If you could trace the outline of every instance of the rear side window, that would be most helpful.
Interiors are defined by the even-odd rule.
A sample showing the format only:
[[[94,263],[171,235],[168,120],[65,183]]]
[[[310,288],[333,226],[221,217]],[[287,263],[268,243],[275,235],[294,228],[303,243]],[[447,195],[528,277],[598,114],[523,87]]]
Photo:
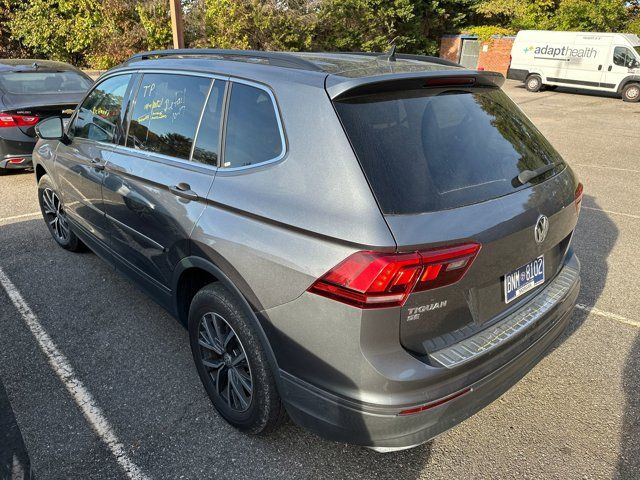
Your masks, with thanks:
[[[189,159],[196,130],[212,79],[203,77],[169,74],[145,74],[138,90],[130,121],[129,131],[126,146],[184,159]]]
[[[208,99],[197,136],[195,148],[194,148],[192,160],[197,162],[215,166],[217,165],[221,125],[221,117],[225,90],[226,82],[222,80],[215,80]]]
[[[120,117],[123,101],[130,79],[132,75],[118,75],[102,82],[89,94],[80,107],[72,128],[72,136],[110,143],[115,142],[122,129],[120,121]]]
[[[425,91],[407,91],[359,97],[334,103],[351,143],[384,213],[389,214],[421,213],[459,207],[503,196],[528,186],[517,183],[514,179],[524,170],[534,170],[547,164],[558,163],[559,167],[532,181],[541,182],[563,169],[561,158],[549,143],[510,99],[500,89],[475,89],[466,91],[447,91],[436,94]]]
[[[6,92],[12,94],[45,94],[68,93],[81,93],[87,91],[93,83],[89,79],[74,71],[60,71],[58,72],[8,72],[0,75],[0,88]]]
[[[239,83],[233,83],[231,92],[227,118],[224,158],[224,167],[233,168],[253,165],[274,159],[280,156],[284,148],[280,129],[273,102],[270,95],[263,89]]]

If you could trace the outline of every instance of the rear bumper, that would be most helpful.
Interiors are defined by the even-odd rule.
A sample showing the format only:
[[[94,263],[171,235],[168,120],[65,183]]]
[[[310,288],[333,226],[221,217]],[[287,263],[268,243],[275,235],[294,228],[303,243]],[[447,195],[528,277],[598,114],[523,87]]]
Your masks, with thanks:
[[[0,169],[23,169],[32,167],[32,155],[37,139],[28,135],[21,131],[19,127],[11,127],[9,128],[3,128],[0,134]],[[10,162],[13,160],[23,160],[19,163],[16,161]]]
[[[8,155],[1,159],[0,160],[0,169],[15,169],[19,170],[21,169],[32,168],[32,155]]]
[[[528,76],[529,72],[528,70],[518,69],[509,68],[507,72],[507,79],[512,80],[525,81],[527,76]]]
[[[537,324],[510,341],[508,347],[483,362],[494,365],[498,362],[499,366],[480,378],[473,380],[473,372],[479,370],[478,361],[452,369],[450,382],[445,379],[434,385],[427,383],[420,391],[426,400],[421,404],[414,403],[389,405],[366,404],[327,392],[282,371],[282,394],[289,414],[295,422],[326,438],[381,449],[401,449],[421,444],[461,422],[494,401],[524,376],[539,360],[564,330],[570,320],[580,288],[580,280],[578,276],[567,292]],[[398,415],[401,411],[453,395],[470,388],[467,393],[422,412],[410,415]],[[579,271],[579,263],[573,255],[568,263]],[[461,383],[456,380],[466,377],[468,383]]]

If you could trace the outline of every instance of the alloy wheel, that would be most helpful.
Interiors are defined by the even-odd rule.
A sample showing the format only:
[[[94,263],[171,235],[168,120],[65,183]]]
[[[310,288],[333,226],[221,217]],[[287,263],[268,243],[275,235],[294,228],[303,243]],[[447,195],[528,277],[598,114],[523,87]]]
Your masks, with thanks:
[[[64,243],[69,241],[70,233],[67,217],[61,202],[57,194],[51,188],[44,188],[42,195],[42,204],[45,218],[52,232],[57,239]]]
[[[252,376],[245,350],[235,331],[223,317],[216,313],[211,312],[205,314],[201,317],[198,332],[198,341],[200,348],[200,360],[211,378],[218,396],[229,408],[237,412],[244,412],[249,408],[253,395],[253,387]]]

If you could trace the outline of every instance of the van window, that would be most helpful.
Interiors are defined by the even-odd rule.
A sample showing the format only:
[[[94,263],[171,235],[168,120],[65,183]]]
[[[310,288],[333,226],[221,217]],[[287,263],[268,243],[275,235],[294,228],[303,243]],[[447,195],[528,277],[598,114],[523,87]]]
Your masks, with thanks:
[[[137,93],[130,121],[129,132],[126,145],[130,147],[184,159],[189,159],[196,130],[211,82],[211,78],[173,74],[144,74]]]
[[[511,100],[500,89],[479,88],[463,91],[447,91],[436,94],[426,91],[404,91],[358,97],[335,102],[336,109],[376,197],[384,213],[389,214],[421,213],[459,207],[499,197],[530,186],[520,184],[514,180],[525,169],[533,170],[551,163],[560,165],[546,174],[535,179],[533,183],[544,181],[562,169],[562,159],[548,142]]]
[[[631,50],[625,47],[615,47],[614,52],[613,61],[615,65],[625,67],[629,67],[634,64],[636,60],[635,56]]]
[[[217,165],[221,122],[221,116],[225,90],[226,82],[222,80],[215,80],[205,109],[198,133],[192,159],[194,161],[215,166]]]
[[[273,103],[268,93],[262,89],[239,83],[234,83],[232,87],[227,118],[224,158],[224,167],[231,168],[253,165],[277,158],[283,151],[283,142]]]
[[[119,75],[107,79],[102,82],[89,94],[80,107],[71,129],[71,133],[73,137],[111,143],[116,141],[116,137],[122,132],[120,117],[123,101],[130,79],[132,75]]]

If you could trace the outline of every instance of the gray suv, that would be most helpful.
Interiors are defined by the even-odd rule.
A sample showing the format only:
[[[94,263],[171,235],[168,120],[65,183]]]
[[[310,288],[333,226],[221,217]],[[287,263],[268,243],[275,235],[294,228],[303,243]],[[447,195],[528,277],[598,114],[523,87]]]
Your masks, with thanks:
[[[248,433],[269,433],[288,415],[295,422],[327,438],[388,451],[419,445],[467,418],[501,395],[531,369],[568,324],[579,290],[579,263],[570,246],[582,199],[582,187],[567,164],[500,88],[504,80],[499,73],[468,70],[438,58],[393,54],[294,53],[215,50],[176,50],[139,54],[101,77],[65,126],[59,117],[40,122],[34,164],[42,213],[55,242],[72,252],[87,246],[133,280],[188,328],[192,352],[200,378],[217,411],[231,424]]]

